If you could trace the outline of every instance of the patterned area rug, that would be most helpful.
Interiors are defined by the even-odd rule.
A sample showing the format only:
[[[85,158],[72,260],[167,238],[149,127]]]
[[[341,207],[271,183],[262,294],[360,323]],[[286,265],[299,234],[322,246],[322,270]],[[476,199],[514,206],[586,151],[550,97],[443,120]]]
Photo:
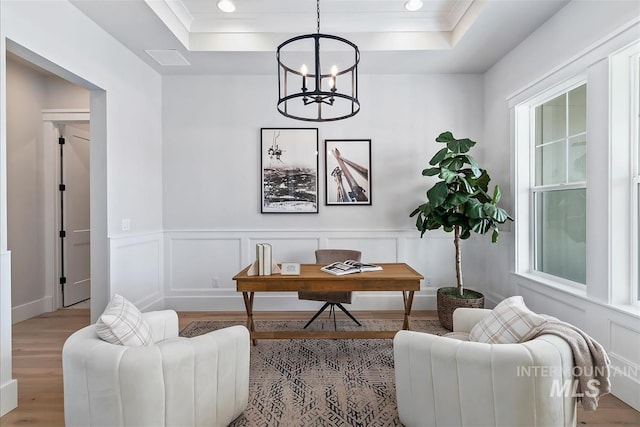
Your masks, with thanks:
[[[231,424],[232,427],[249,426],[280,426],[284,427],[313,426],[401,426],[397,415],[392,340],[386,339],[332,340],[301,339],[297,340],[259,340],[251,349],[249,402],[247,410]],[[243,322],[219,321],[198,321],[188,324],[179,335],[190,337]],[[256,330],[290,330],[303,329],[304,321],[256,321]],[[450,332],[440,326],[438,320],[412,320],[411,329],[441,335]],[[361,320],[363,328],[369,330],[387,330],[400,329],[402,321],[386,320]],[[333,320],[316,321],[312,325],[314,329],[334,329]],[[348,320],[338,320],[338,330],[353,330],[359,327]]]

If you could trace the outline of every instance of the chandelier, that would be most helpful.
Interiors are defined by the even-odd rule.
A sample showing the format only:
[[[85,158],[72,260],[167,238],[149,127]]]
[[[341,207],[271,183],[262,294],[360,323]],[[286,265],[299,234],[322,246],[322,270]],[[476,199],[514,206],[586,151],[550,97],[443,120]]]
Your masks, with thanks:
[[[353,43],[341,37],[320,33],[320,6],[317,0],[317,33],[297,36],[280,44],[277,49],[279,99],[278,100],[278,111],[286,117],[304,121],[321,122],[339,120],[354,116],[360,109],[358,98],[358,76],[357,71],[360,55],[358,47]]]

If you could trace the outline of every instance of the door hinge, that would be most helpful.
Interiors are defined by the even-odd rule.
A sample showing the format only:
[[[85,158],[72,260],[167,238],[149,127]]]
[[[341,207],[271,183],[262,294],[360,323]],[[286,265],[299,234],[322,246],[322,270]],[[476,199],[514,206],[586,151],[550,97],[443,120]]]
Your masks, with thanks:
[[[59,284],[66,284],[66,277],[62,276],[64,277],[60,277],[59,280]]]
[[[65,138],[63,137],[59,137],[59,140],[58,141],[60,145],[64,145],[65,143]]]
[[[65,184],[59,184],[59,191],[65,191],[66,189],[66,188]]]
[[[61,230],[59,233],[59,237],[61,238],[65,238],[66,236],[66,232],[65,230]]]

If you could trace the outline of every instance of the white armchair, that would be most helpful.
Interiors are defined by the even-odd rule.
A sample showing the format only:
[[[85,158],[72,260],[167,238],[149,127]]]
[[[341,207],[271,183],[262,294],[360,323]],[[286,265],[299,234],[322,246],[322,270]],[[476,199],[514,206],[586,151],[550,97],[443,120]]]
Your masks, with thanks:
[[[394,357],[396,381],[397,403],[400,421],[407,427],[446,426],[555,426],[576,426],[576,398],[572,396],[572,388],[561,390],[572,378],[573,357],[571,349],[563,339],[550,335],[543,335],[533,340],[518,344],[490,344],[473,342],[410,331],[399,331],[394,338]],[[470,308],[459,308],[454,312],[453,321],[454,332],[468,334],[473,326],[488,314],[490,310]]]
[[[226,426],[246,409],[248,401],[249,367],[249,332],[244,326],[234,326],[192,338],[178,337],[178,316],[173,310],[143,313],[144,319],[150,324],[154,346],[130,347],[107,343],[97,336],[94,325],[87,326],[71,335],[65,342],[62,354],[63,368],[65,421],[67,426]]]

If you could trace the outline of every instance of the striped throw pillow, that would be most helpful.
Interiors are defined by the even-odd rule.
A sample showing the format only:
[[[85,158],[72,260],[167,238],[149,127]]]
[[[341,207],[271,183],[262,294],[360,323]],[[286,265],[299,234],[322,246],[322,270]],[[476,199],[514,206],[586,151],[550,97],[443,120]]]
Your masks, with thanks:
[[[492,310],[490,314],[472,328],[469,335],[469,340],[479,342],[495,344],[518,343],[526,341],[531,337],[537,327],[546,321],[545,317],[537,314],[529,310],[526,306],[521,296],[513,296],[502,301]]]
[[[97,321],[95,326],[97,335],[103,340],[113,344],[117,344],[127,346],[147,346],[153,344],[150,326],[136,306],[117,293],[109,303],[105,310]]]

